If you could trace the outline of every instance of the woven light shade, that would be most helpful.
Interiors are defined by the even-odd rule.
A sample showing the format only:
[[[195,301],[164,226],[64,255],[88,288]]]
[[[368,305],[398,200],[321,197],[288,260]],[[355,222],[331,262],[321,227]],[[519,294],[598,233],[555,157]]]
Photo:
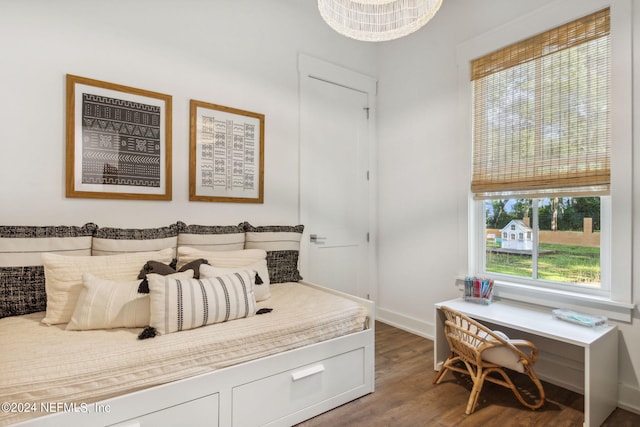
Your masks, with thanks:
[[[435,14],[442,4],[442,0],[318,0],[318,8],[323,19],[336,31],[341,34],[354,39],[364,41],[384,41],[396,39],[414,32],[426,24]]]

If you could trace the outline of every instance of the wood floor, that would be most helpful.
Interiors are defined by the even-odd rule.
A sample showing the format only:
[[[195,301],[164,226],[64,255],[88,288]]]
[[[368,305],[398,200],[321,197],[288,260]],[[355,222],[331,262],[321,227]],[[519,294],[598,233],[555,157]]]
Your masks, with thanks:
[[[570,427],[583,425],[583,396],[545,382],[546,402],[540,410],[532,411],[521,406],[511,391],[490,383],[484,385],[476,411],[470,415],[464,414],[471,387],[471,383],[467,376],[448,373],[440,385],[433,385],[433,342],[380,322],[376,322],[376,391],[371,394],[297,425],[301,427],[324,426],[410,427],[435,426],[557,426]],[[640,415],[617,408],[602,425],[608,427],[640,427]]]

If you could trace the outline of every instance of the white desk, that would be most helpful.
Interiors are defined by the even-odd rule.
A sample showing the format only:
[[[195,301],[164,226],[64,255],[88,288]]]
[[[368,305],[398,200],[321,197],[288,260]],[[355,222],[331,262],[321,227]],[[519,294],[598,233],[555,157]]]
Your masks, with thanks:
[[[481,322],[486,322],[544,337],[584,348],[584,423],[585,427],[600,426],[617,406],[618,394],[618,334],[616,325],[610,325],[593,328],[577,325],[552,318],[551,310],[541,311],[497,301],[489,305],[474,304],[459,298],[435,304],[434,369],[439,370],[451,351],[444,335],[444,315],[438,308],[445,306],[460,312]]]

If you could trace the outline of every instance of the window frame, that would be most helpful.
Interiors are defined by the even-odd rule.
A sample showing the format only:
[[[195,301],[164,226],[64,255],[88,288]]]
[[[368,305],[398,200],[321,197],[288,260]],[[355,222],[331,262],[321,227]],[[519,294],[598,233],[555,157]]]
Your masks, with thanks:
[[[601,277],[608,277],[610,288],[608,295],[592,295],[583,292],[533,286],[520,280],[507,281],[497,280],[495,286],[496,297],[551,307],[561,306],[608,316],[614,320],[630,321],[635,306],[632,302],[632,190],[632,94],[630,89],[632,85],[632,5],[630,0],[556,0],[530,13],[459,45],[457,51],[457,58],[459,74],[459,103],[462,113],[460,143],[464,150],[468,167],[466,177],[468,235],[461,236],[461,247],[467,247],[467,270],[464,274],[473,275],[482,270],[477,267],[484,264],[484,207],[482,201],[474,200],[469,188],[471,180],[471,163],[473,98],[469,63],[473,59],[518,41],[604,8],[609,7],[611,19],[611,45],[612,99],[611,116],[612,136],[611,159],[611,188],[609,216],[604,211],[602,221],[608,221],[610,234],[608,238],[601,237]]]

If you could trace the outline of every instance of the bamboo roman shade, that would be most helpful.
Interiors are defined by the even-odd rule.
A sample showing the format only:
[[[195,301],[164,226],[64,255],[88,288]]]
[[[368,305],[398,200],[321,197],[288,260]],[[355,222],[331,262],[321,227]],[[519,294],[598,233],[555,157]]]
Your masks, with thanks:
[[[605,9],[504,48],[472,61],[471,70],[474,92],[473,135],[473,169],[471,190],[480,198],[504,194],[539,194],[560,193],[603,194],[609,191],[611,138],[610,125],[610,30],[609,9]]]

